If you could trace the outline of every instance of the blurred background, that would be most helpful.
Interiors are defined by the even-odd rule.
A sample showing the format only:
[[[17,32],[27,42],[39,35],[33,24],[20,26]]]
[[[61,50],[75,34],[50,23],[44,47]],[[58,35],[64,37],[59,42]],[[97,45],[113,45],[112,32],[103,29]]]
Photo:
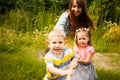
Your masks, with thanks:
[[[60,16],[64,11],[68,9],[70,0],[0,0],[0,80],[42,80],[42,79],[45,74],[45,65],[43,57],[46,51],[47,51],[47,47],[45,43],[46,37],[47,39],[47,34],[53,29],[58,20]],[[105,55],[109,58],[105,58],[105,61],[109,61],[108,67],[109,66],[115,67],[111,69],[101,68],[102,67],[96,65],[98,74],[100,76],[98,80],[120,80],[120,74],[117,74],[120,72],[120,68],[119,68],[115,66],[120,66],[120,4],[119,6],[120,2],[119,0],[87,0],[87,8],[95,26],[97,26],[97,30],[93,31],[92,32],[92,42],[95,47],[97,53],[99,53],[103,55]],[[101,61],[100,58],[98,63]]]

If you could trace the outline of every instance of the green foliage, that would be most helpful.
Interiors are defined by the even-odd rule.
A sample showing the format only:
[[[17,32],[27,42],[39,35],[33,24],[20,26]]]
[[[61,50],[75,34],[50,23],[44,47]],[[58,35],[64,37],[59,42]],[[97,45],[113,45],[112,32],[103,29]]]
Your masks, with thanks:
[[[110,28],[110,30],[103,35],[103,39],[107,41],[115,42],[119,42],[120,40],[120,26],[112,26],[114,27]]]
[[[32,31],[34,29],[39,29],[41,32],[41,30],[44,31],[48,30],[49,31],[53,28],[55,23],[56,23],[56,19],[57,13],[45,12],[47,11],[37,12],[39,13],[35,16],[33,15],[31,16],[27,14],[27,13],[20,10],[15,11],[17,10],[12,10],[8,13],[7,17],[3,17],[5,18],[5,21],[2,21],[3,23],[0,22],[1,25],[9,29],[12,29],[16,31],[24,31],[22,32],[28,31]]]
[[[120,80],[120,73],[119,75],[120,71],[119,70],[115,71],[116,70],[111,70],[101,69],[97,69],[98,79],[96,80]]]
[[[58,2],[57,1],[58,6],[56,6],[60,9],[58,10],[67,9],[69,8],[69,6],[70,0],[57,0]]]
[[[55,13],[54,13],[43,11],[44,12],[39,12],[34,20],[33,27],[34,27],[40,30],[40,31],[44,31],[48,32],[53,29],[54,26],[56,22],[56,18],[57,14]]]
[[[120,5],[119,7],[120,1],[118,0],[114,0],[116,1],[110,0],[112,1],[106,0],[94,0],[89,7],[89,10],[90,14],[94,15],[98,15],[98,18],[96,19],[97,21],[97,26],[99,26],[104,22],[102,21],[107,21],[111,20],[111,21],[116,23],[119,24],[120,24]]]
[[[22,49],[26,49],[23,47],[29,47],[29,48],[33,47],[33,49],[42,49],[46,48],[46,46],[44,42],[42,42],[46,40],[46,35],[43,34],[39,31],[37,29],[32,31],[33,32],[28,32],[16,31],[12,29],[0,28],[0,32],[1,30],[0,35],[1,35],[0,38],[1,36],[0,43],[0,51],[3,52],[9,52],[10,53],[17,52],[21,51],[21,47]]]
[[[44,77],[45,73],[45,64],[44,62],[39,60],[38,58],[31,54],[28,54],[24,52],[19,52],[21,53],[16,53],[12,54],[4,53],[0,54],[0,80],[40,80]]]
[[[0,43],[0,80],[41,80],[45,74],[45,63],[43,61],[39,61],[43,59],[39,59],[39,55],[43,55],[38,53],[40,52],[39,51],[46,48],[46,45],[44,43],[46,36],[45,36],[37,30],[33,30],[33,32],[24,32],[26,33],[19,31],[21,32],[18,32],[12,29],[7,29],[3,27],[4,28],[0,28],[0,38],[1,36]]]
[[[44,42],[46,38],[46,35],[42,34],[39,30],[36,29],[31,32],[27,32],[17,31],[12,29],[8,29],[4,27],[1,27],[0,30],[0,38],[1,36],[0,43],[0,80],[40,80],[44,77],[45,73],[45,65],[44,61],[39,61],[42,60],[42,59],[38,56],[43,55],[39,53],[39,51],[46,48],[46,46]]]
[[[4,1],[6,0],[1,0],[0,3],[0,13],[1,11],[0,15],[2,13],[3,14],[10,11],[10,10],[14,9],[18,10],[17,9],[23,10],[21,11],[25,11],[32,15],[35,15],[39,13],[37,12],[46,11],[52,12],[57,11],[59,13],[60,10],[64,9],[68,9],[69,4],[69,0],[10,0]]]
[[[23,12],[19,10],[15,11],[17,10],[11,10],[9,14],[8,12],[7,20],[6,18],[4,26],[10,29],[13,29],[17,31],[28,31],[29,30],[31,26],[31,21],[29,16],[28,18],[28,15]],[[8,25],[9,25],[9,26],[8,27]]]
[[[3,14],[7,12],[7,11],[11,11],[10,10],[15,8],[15,6],[16,0],[0,0],[0,14]]]
[[[28,1],[24,0],[10,0],[6,1],[2,0],[0,2],[1,6],[0,4],[0,12],[3,13],[11,11],[13,9],[19,10],[18,9],[24,12],[26,12],[31,15],[37,15],[39,12],[44,11],[55,12],[59,14],[59,10],[60,11],[68,9],[69,4],[69,0],[26,0]],[[119,7],[120,1],[118,0],[114,0],[116,1],[110,0],[112,1],[106,0],[90,0],[86,2],[88,3],[87,4],[89,8],[89,12],[93,15],[98,15],[97,22],[98,27],[100,25],[101,25],[102,22],[100,21],[108,20],[106,21],[111,20],[113,21],[111,22],[117,22],[115,23],[120,24],[120,18],[119,20],[120,14],[120,5]],[[113,10],[110,10],[111,9]]]
[[[116,29],[114,26],[115,30],[112,29],[113,28],[112,26],[118,25],[115,23],[112,24],[110,20],[109,22],[103,22],[102,25],[97,28],[97,30],[93,31],[92,32],[92,41],[95,47],[97,53],[98,52],[120,52],[119,42],[120,44],[119,39],[119,30],[116,30],[119,28]],[[111,35],[113,37],[114,34],[114,38],[115,39],[111,39]],[[111,32],[111,28],[112,30],[112,34]],[[114,43],[113,41],[114,40]]]
[[[23,11],[29,12],[31,14],[36,14],[41,11],[45,10],[45,4],[44,0],[17,0],[16,3],[16,9],[19,9]]]

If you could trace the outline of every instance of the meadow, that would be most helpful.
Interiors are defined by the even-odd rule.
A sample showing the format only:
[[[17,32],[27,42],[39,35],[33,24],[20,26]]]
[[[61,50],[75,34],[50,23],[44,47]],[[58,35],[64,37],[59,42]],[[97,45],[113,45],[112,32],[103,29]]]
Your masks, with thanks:
[[[12,10],[7,14],[9,15],[0,16],[1,19],[0,30],[0,80],[42,80],[46,72],[45,73],[46,68],[43,57],[46,52],[47,47],[45,43],[45,41],[47,38],[48,33],[53,29],[60,15],[60,12],[59,14],[47,12],[43,11],[44,12],[39,12],[37,15],[32,18],[26,13],[19,10]],[[120,27],[120,26],[115,23],[113,23],[110,21],[103,21],[103,25],[102,23],[95,31],[92,31],[92,40],[94,47],[95,45],[96,52],[100,52],[102,54],[113,53],[111,54],[118,53],[119,55],[120,51],[120,41],[119,36],[120,38],[120,31],[119,33]],[[115,70],[113,69],[107,69],[96,66],[96,69],[99,77],[98,80],[120,80],[120,69]],[[98,15],[91,15],[92,18],[95,23],[98,17]],[[113,56],[110,57],[114,59],[115,63],[116,62],[119,60],[120,60],[120,57],[116,59],[115,60]],[[2,21],[3,18],[4,19],[5,17],[5,21]],[[116,64],[120,65],[120,63],[118,63]],[[112,64],[112,61],[109,63]]]

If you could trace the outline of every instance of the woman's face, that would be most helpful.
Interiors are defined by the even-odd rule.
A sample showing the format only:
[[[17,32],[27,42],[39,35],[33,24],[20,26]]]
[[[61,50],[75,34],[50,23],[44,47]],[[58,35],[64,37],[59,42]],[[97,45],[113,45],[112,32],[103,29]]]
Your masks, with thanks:
[[[81,14],[82,10],[81,6],[80,8],[79,5],[78,6],[76,0],[74,0],[72,5],[71,10],[73,11],[75,16],[79,16],[77,15]]]

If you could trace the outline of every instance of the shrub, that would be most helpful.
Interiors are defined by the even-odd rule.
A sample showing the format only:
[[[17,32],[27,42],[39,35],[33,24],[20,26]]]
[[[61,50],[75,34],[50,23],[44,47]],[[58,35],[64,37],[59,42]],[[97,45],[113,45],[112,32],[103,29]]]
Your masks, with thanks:
[[[107,41],[117,42],[120,41],[120,26],[113,26],[115,27],[111,27],[110,30],[103,35],[103,39]]]

